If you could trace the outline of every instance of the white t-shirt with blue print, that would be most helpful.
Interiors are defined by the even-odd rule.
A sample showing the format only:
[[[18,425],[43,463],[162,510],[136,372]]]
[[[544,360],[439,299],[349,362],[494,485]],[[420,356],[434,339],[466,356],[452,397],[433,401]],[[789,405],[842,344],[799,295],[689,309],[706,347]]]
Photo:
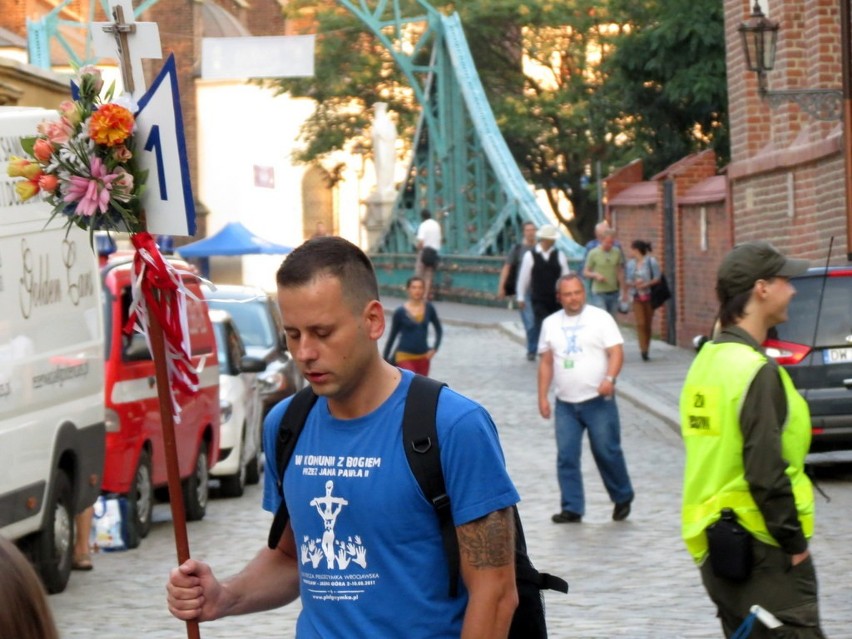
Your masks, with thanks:
[[[298,554],[303,610],[297,623],[297,639],[350,639],[360,637],[396,639],[459,638],[468,595],[461,584],[459,597],[448,597],[448,569],[435,510],[420,491],[404,453],[401,428],[404,405],[413,374],[404,370],[402,380],[392,395],[378,409],[363,417],[350,420],[335,419],[329,412],[326,399],[321,396],[309,416],[285,474],[285,492]],[[483,407],[445,387],[440,394],[436,421],[446,484],[456,526],[517,503],[520,499],[507,473],[495,426]],[[280,421],[290,400],[283,401],[269,412],[264,425],[264,442],[267,459],[263,507],[274,514],[280,502],[276,484],[275,443]]]

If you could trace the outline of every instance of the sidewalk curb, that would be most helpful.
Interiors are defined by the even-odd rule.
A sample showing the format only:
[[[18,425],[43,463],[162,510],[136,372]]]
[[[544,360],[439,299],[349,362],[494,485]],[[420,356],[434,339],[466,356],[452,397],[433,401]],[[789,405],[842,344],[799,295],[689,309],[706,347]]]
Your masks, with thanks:
[[[663,402],[654,402],[646,401],[648,397],[648,393],[624,379],[620,379],[618,385],[619,397],[623,397],[636,406],[655,416],[662,421],[676,434],[680,435],[680,420],[678,411],[673,409]]]

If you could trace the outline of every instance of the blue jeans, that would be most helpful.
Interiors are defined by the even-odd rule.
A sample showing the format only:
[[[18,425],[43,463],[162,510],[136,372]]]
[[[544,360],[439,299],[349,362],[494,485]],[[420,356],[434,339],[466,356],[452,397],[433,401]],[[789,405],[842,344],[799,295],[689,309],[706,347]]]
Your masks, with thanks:
[[[538,333],[535,332],[535,320],[530,293],[525,296],[524,303],[524,308],[520,310],[521,319],[526,335],[526,343],[527,353],[536,354],[538,345]]]
[[[608,292],[594,293],[590,299],[591,304],[608,312],[614,317],[616,317],[618,304],[620,296],[620,292],[619,290]]]
[[[583,515],[585,507],[581,461],[583,431],[587,429],[592,453],[605,487],[613,503],[632,501],[634,494],[620,442],[620,424],[618,410],[614,397],[600,396],[584,402],[570,403],[556,399],[555,416],[555,427],[557,447],[557,473],[561,494],[561,507],[563,511],[568,511]]]

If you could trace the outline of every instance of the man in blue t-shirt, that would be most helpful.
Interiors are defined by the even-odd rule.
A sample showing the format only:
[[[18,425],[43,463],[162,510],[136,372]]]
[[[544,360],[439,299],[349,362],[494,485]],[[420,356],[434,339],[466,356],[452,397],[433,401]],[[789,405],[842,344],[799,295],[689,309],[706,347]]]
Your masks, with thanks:
[[[514,568],[514,521],[511,507],[520,500],[506,470],[495,425],[483,407],[445,388],[439,397],[436,419],[442,464],[459,543],[462,584],[460,597],[448,597],[449,572],[434,507],[425,500],[409,467],[402,444],[401,417],[413,374],[385,363],[376,345],[386,326],[372,264],[361,250],[339,237],[311,239],[289,255],[277,273],[278,299],[290,351],[319,399],[309,415],[285,474],[284,491],[291,519],[274,551],[264,546],[240,573],[219,582],[207,564],[191,559],[172,571],[167,585],[169,609],[178,619],[203,621],[279,607],[301,597],[302,607],[296,630],[297,639],[366,637],[392,639],[506,637],[517,602]],[[279,504],[275,447],[278,427],[290,400],[284,400],[271,411],[264,424],[266,466],[263,508],[275,512]]]

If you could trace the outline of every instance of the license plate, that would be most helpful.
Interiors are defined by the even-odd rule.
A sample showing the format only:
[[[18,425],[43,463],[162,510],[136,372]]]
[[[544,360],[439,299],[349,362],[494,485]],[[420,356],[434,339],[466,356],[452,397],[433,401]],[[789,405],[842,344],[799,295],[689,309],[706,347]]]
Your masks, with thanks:
[[[852,363],[852,348],[849,347],[845,348],[833,348],[824,350],[823,355],[824,363],[828,365],[831,364],[835,364]]]

